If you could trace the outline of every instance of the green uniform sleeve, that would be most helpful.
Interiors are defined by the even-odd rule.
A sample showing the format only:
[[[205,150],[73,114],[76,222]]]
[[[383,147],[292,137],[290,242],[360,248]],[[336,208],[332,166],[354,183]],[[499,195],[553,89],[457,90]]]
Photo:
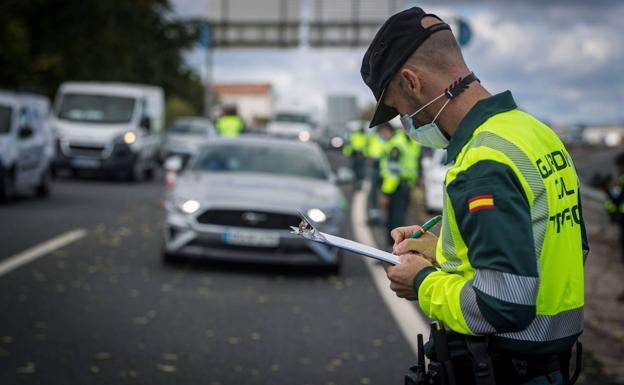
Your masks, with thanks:
[[[522,186],[513,170],[504,164],[483,159],[458,175],[446,188],[462,238],[468,249],[467,256],[475,274],[471,280],[456,272],[428,272],[416,277],[415,282],[421,307],[429,317],[443,321],[451,329],[460,333],[477,335],[510,332],[524,329],[535,319],[536,300],[539,283],[537,260],[535,253],[530,208]]]

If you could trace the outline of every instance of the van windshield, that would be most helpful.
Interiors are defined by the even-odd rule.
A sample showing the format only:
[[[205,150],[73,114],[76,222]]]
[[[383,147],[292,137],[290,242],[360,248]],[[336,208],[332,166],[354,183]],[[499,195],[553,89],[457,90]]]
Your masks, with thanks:
[[[274,118],[273,120],[278,122],[299,123],[308,123],[311,121],[310,120],[309,116],[303,114],[291,113],[277,113]]]
[[[58,111],[58,118],[67,120],[83,122],[104,123],[126,123],[131,121],[135,107],[136,99],[129,97],[125,97],[106,95],[68,93],[63,95],[60,107]]]
[[[11,127],[11,114],[12,110],[11,107],[5,106],[0,105],[0,134],[9,132]]]

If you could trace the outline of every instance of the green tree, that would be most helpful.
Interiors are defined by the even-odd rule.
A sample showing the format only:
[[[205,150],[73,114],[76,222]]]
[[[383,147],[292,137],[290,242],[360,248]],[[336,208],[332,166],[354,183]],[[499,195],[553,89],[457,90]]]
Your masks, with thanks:
[[[71,80],[125,81],[161,85],[169,97],[176,96],[190,103],[196,111],[201,111],[202,87],[196,74],[186,66],[183,57],[184,51],[191,48],[197,40],[197,22],[174,19],[169,0],[115,0],[95,1],[73,0],[2,0],[0,6],[0,86],[11,88],[30,87],[38,88],[52,96],[61,82]]]

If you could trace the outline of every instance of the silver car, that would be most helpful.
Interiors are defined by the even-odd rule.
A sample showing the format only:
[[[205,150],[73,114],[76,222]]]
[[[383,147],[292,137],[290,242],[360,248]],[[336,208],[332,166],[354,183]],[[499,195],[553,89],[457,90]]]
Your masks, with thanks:
[[[198,117],[184,117],[177,118],[167,130],[162,147],[161,159],[164,160],[168,157],[173,156],[180,156],[185,164],[197,151],[202,146],[218,136],[216,129],[211,121],[207,119]]]
[[[297,226],[300,221],[297,211],[305,212],[323,232],[341,234],[344,228],[346,201],[331,170],[326,156],[317,144],[276,138],[244,136],[236,138],[218,138],[201,148],[189,168],[178,176],[166,199],[166,216],[164,230],[164,259],[169,260],[179,256],[202,257],[232,261],[257,261],[290,264],[309,264],[325,266],[331,270],[339,271],[341,260],[338,250],[290,234],[289,226]]]

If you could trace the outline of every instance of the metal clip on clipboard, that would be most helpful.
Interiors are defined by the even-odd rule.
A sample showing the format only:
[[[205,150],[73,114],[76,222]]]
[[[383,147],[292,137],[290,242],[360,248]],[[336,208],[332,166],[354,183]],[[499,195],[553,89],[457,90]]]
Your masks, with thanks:
[[[299,211],[302,220],[298,227],[291,226],[292,231],[291,233],[299,235],[309,240],[346,250],[354,253],[378,260],[385,263],[396,265],[401,264],[397,256],[382,250],[377,249],[354,241],[321,232],[313,225],[311,220],[305,215]]]

